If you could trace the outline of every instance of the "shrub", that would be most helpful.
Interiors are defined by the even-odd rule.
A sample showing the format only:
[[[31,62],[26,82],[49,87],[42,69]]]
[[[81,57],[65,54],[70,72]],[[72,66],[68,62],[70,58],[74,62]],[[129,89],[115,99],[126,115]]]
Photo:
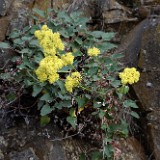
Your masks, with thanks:
[[[124,56],[121,54],[111,54],[110,50],[117,46],[109,42],[114,37],[115,33],[111,32],[91,31],[87,28],[88,19],[81,16],[79,12],[68,14],[63,11],[55,12],[50,9],[51,16],[47,16],[45,22],[41,22],[30,27],[30,26],[25,27],[22,31],[14,30],[9,37],[11,47],[18,52],[18,56],[14,56],[12,60],[16,66],[12,66],[12,70],[1,74],[1,78],[4,81],[10,81],[11,83],[20,85],[23,89],[23,93],[28,92],[32,87],[32,96],[37,98],[37,107],[40,111],[41,121],[41,125],[48,123],[55,110],[67,111],[67,115],[66,119],[76,131],[77,129],[77,118],[80,118],[81,113],[86,111],[93,116],[98,117],[100,125],[100,127],[98,128],[102,142],[102,147],[100,152],[94,152],[94,157],[110,158],[113,156],[114,152],[113,142],[116,137],[127,137],[128,133],[128,124],[126,120],[127,115],[131,114],[133,117],[138,118],[138,114],[135,112],[130,110],[130,108],[138,108],[135,102],[125,96],[129,90],[127,83],[132,84],[139,80],[139,73],[135,68],[127,69],[120,73],[122,67],[120,64],[119,59]],[[41,16],[46,16],[42,11],[35,9],[36,12]],[[4,48],[8,47],[9,45],[5,43],[1,43],[0,46]],[[133,74],[128,70],[133,70]],[[134,75],[136,74],[136,80]]]

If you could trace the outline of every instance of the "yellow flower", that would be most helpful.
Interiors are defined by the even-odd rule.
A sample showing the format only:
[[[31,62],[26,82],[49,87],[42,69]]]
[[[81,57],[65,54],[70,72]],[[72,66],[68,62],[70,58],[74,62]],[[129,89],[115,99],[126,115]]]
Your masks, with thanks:
[[[71,52],[70,52],[66,53],[66,54],[61,56],[62,61],[63,61],[65,66],[73,64],[74,58],[74,57]]]
[[[42,68],[38,68],[35,72],[40,82],[43,82],[47,80],[47,74],[43,71],[46,71]]]
[[[53,34],[51,38],[55,47],[56,48],[63,51],[64,49],[64,44],[63,44],[61,39],[60,38],[60,34],[57,32]]]
[[[56,56],[48,56],[44,58],[40,61],[39,66],[37,70],[35,72],[38,78],[41,82],[43,82],[47,80],[52,84],[59,79],[59,74],[57,73],[59,69],[61,69],[64,65],[62,60]]]
[[[63,51],[64,49],[65,48],[63,43],[60,37],[60,34],[58,32],[54,33],[53,33],[51,29],[49,29],[47,25],[43,25],[41,29],[41,30],[34,31],[36,32],[34,34],[35,36],[38,40],[40,45],[43,49],[44,53],[45,56],[49,56],[50,55],[54,56],[58,51],[59,50]]]
[[[121,79],[122,84],[126,85],[128,83],[129,84],[133,84],[139,81],[140,75],[140,73],[136,70],[137,69],[133,67],[131,68],[125,68],[124,71],[119,73],[119,76]]]
[[[45,31],[49,29],[47,26],[48,25],[43,25],[41,29]]]
[[[55,73],[50,75],[49,74],[48,80],[50,84],[52,84],[58,80],[59,78],[59,74]]]
[[[89,48],[87,52],[89,56],[96,56],[100,54],[100,50],[98,48],[94,47],[93,48]]]
[[[74,72],[69,76],[67,76],[65,84],[66,90],[71,93],[72,91],[73,93],[73,88],[78,86],[79,85],[81,80],[82,80],[82,78],[79,72]]]

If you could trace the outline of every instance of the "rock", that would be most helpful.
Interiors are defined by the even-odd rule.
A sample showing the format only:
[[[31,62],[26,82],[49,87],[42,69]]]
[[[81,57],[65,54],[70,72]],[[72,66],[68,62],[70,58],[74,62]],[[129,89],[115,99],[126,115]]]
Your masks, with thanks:
[[[30,8],[33,4],[34,0],[22,0],[24,1],[15,0],[13,4],[11,5],[11,9],[8,13],[10,16],[11,14],[12,20],[10,22],[8,29],[8,34],[14,29],[22,30],[25,26],[29,25],[30,21],[29,23],[29,17],[31,12],[31,8]]]
[[[4,160],[4,155],[1,149],[0,150],[0,160]]]
[[[13,1],[14,0],[1,0],[0,3],[0,16],[5,16],[6,15],[8,10],[10,6]]]
[[[4,69],[11,63],[11,59],[18,54],[13,50],[11,49],[6,49],[0,48],[0,69]]]
[[[125,21],[135,21],[138,19],[136,18],[132,18],[131,15],[131,10],[130,12],[129,8],[125,7],[120,4],[115,0],[100,0],[99,2],[99,6],[101,10],[104,22],[105,23],[109,24],[111,23],[115,23]],[[130,15],[130,17],[127,16]]]
[[[122,51],[124,51],[125,55],[125,61],[130,63],[126,65],[138,67],[142,72],[141,71],[140,81],[132,86],[140,104],[142,112],[146,113],[147,116],[145,118],[146,123],[141,125],[143,125],[144,133],[147,133],[147,146],[149,146],[150,154],[153,153],[154,156],[156,160],[160,160],[159,156],[160,150],[160,130],[159,126],[160,122],[160,85],[159,87],[160,81],[160,55],[159,57],[160,51],[160,47],[159,42],[160,38],[160,29],[159,31],[160,22],[159,18],[148,18],[143,21],[133,30],[132,30],[130,34],[126,36],[126,41],[127,43],[122,46]],[[125,49],[124,45],[128,47]]]
[[[5,39],[6,35],[9,23],[10,23],[11,17],[9,16],[4,17],[0,18],[0,25],[1,23],[0,28],[0,41],[6,40]]]
[[[149,19],[146,19],[144,20],[133,28],[125,37],[126,38],[123,38],[121,43],[117,50],[116,49],[115,53],[122,53],[124,54],[124,58],[122,59],[122,63],[126,66],[137,66],[139,53],[141,48],[141,44],[142,38],[143,33],[150,23],[149,24]]]
[[[33,148],[29,148],[29,149],[24,150],[20,152],[11,152],[9,155],[10,160],[39,160],[39,159],[35,154]]]
[[[117,142],[116,141],[114,145],[117,149],[116,150],[120,149],[119,150],[119,156],[117,153],[117,158],[118,160],[121,155],[122,159],[129,160],[146,160],[146,156],[144,150],[144,149],[140,143],[139,144],[138,140],[133,137],[129,137],[126,139],[121,139],[121,140]]]

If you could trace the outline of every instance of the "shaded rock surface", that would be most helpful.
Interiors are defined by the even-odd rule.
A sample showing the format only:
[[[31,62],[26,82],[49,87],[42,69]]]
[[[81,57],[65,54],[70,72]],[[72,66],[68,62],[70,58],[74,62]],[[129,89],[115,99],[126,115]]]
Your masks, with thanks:
[[[140,103],[141,109],[145,116],[141,118],[146,120],[142,123],[142,127],[146,136],[146,146],[150,151],[150,156],[154,159],[159,160],[160,146],[160,118],[160,72],[160,30],[159,32],[160,19],[158,18],[149,17],[143,21],[138,25],[127,35],[125,40],[119,48],[119,52],[122,51],[125,55],[124,59],[125,65],[138,67],[141,72],[140,80],[137,84],[133,85],[134,91]]]
[[[142,37],[142,45],[139,59],[138,63],[138,67],[142,70],[140,83],[135,84],[134,89],[142,105],[144,111],[149,112],[146,117],[147,123],[147,131],[151,134],[148,134],[148,138],[149,146],[154,154],[156,160],[160,159],[159,155],[160,151],[160,125],[159,127],[160,121],[160,70],[160,43],[159,39],[160,35],[158,29],[158,27],[160,23],[160,18],[159,20],[158,18],[157,23],[159,23],[147,29],[144,33]]]

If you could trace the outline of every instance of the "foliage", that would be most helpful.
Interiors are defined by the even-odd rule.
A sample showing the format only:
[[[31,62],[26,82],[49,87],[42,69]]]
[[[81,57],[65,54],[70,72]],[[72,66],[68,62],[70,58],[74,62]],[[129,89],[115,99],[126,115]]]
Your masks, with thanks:
[[[40,22],[30,27],[28,26],[21,31],[15,29],[10,35],[9,38],[11,44],[5,43],[1,43],[0,46],[5,48],[10,47],[18,52],[18,56],[15,56],[12,60],[16,66],[12,67],[12,72],[1,73],[1,79],[23,86],[23,92],[29,92],[32,88],[32,96],[37,99],[37,106],[40,111],[42,125],[49,123],[50,119],[55,110],[65,111],[67,114],[66,120],[70,123],[72,127],[76,130],[78,125],[78,119],[82,112],[86,112],[99,119],[100,125],[99,131],[103,143],[101,152],[96,152],[91,156],[95,159],[99,157],[111,159],[114,153],[114,148],[112,144],[115,137],[127,137],[128,133],[128,124],[125,122],[126,118],[129,114],[138,119],[138,114],[130,109],[133,108],[138,108],[134,101],[127,99],[124,95],[128,93],[129,88],[126,84],[122,84],[121,80],[118,77],[119,73],[122,68],[120,65],[119,60],[124,55],[120,54],[111,54],[110,50],[116,47],[114,44],[110,43],[115,34],[111,32],[94,31],[90,31],[87,26],[88,19],[81,16],[81,13],[77,12],[69,14],[63,11],[59,11],[57,12],[50,9],[46,12],[34,8],[34,12],[40,16],[45,17],[46,15],[46,22]],[[47,78],[43,79],[39,78],[37,72],[37,68],[41,65],[43,60],[46,58],[44,46],[35,36],[36,31],[40,31],[45,25],[54,33],[58,32],[62,37],[58,37],[63,41],[64,49],[57,49],[54,55],[60,59],[68,53],[72,53],[74,57],[73,63],[61,66],[53,73],[57,73],[59,77],[54,81],[47,81]],[[50,66],[46,63],[51,60],[45,62],[48,68],[57,65],[57,60]],[[67,85],[72,85],[72,89],[67,89]],[[75,72],[80,77],[75,79]],[[48,71],[46,67],[43,71]],[[43,75],[42,71],[39,75]],[[7,79],[5,75],[9,75]],[[37,17],[33,17],[37,20]]]

